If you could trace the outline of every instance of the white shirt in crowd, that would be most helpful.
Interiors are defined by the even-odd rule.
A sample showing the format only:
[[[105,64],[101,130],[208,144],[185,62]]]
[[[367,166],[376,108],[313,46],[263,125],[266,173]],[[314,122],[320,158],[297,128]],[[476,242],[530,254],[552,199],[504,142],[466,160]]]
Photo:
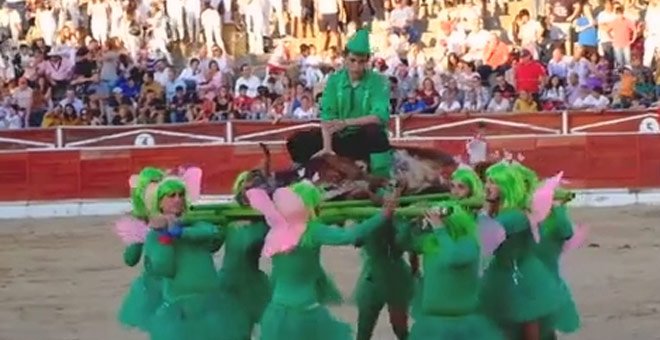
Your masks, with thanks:
[[[409,25],[415,17],[415,13],[414,9],[410,6],[406,6],[402,7],[398,7],[392,10],[390,16],[390,25],[399,28],[403,28]]]
[[[578,97],[573,103],[573,108],[592,109],[603,109],[607,108],[610,103],[609,99],[606,97],[601,95],[597,97],[591,94],[584,97]]]
[[[598,33],[598,39],[600,43],[608,43],[612,41],[611,34],[610,36],[608,24],[612,22],[612,21],[616,19],[616,13],[603,10],[598,15],[596,19],[599,28]]]
[[[257,76],[252,75],[248,78],[242,77],[238,78],[235,85],[235,90],[234,88],[235,93],[239,93],[239,89],[241,85],[247,86],[247,95],[252,98],[256,97],[258,94],[258,87],[261,86],[262,82]]]
[[[506,112],[510,110],[511,104],[509,100],[505,98],[501,98],[499,102],[492,98],[487,107],[487,111],[490,112],[498,113],[502,112]]]
[[[323,15],[324,14],[338,14],[339,12],[338,2],[334,0],[318,0],[317,2],[317,6],[319,14]]]
[[[203,27],[212,28],[219,27],[221,24],[221,19],[220,14],[216,9],[210,8],[205,9],[207,10],[202,11],[200,18],[200,22],[202,26]]]
[[[461,110],[461,105],[459,101],[455,100],[451,101],[453,102],[448,102],[445,100],[440,103],[437,109],[437,112],[444,113],[448,113],[457,112]]]
[[[303,109],[301,105],[294,110],[293,114],[294,118],[299,119],[311,119],[316,118],[316,109],[312,106],[307,110]]]

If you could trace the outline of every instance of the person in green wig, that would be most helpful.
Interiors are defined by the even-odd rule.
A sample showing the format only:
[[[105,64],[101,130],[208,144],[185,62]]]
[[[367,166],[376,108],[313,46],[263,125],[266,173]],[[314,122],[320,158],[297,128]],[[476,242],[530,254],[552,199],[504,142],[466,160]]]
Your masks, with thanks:
[[[231,221],[221,231],[219,237],[224,240],[224,254],[221,267],[219,271],[220,283],[223,294],[230,295],[238,300],[239,304],[236,308],[235,313],[247,313],[250,323],[250,332],[259,321],[266,306],[271,297],[271,288],[269,278],[259,267],[259,260],[268,228],[262,216],[255,218],[244,218]],[[243,206],[245,202],[239,198],[246,175],[238,175],[233,187],[233,193],[237,198],[236,202]]]
[[[480,263],[481,254],[476,222],[471,213],[456,202],[440,203],[427,211],[426,218],[432,228],[418,232],[413,232],[410,246],[422,256],[424,276],[416,294],[417,303],[415,315],[416,320],[411,330],[409,339],[414,340],[450,339],[455,340],[502,340],[506,339],[499,327],[479,311]]]
[[[461,206],[476,217],[477,213],[481,210],[485,202],[485,195],[483,183],[476,172],[470,168],[466,167],[456,169],[452,174],[451,194],[453,199],[457,201]]]
[[[371,338],[381,310],[387,305],[389,314],[390,323],[395,334],[399,340],[407,339],[408,333],[408,312],[414,289],[413,271],[403,257],[406,247],[407,227],[407,221],[401,218],[395,218],[387,226],[376,231],[366,237],[361,245],[362,265],[362,270],[357,283],[354,295],[358,308],[358,321],[357,340],[367,340]]]
[[[118,319],[121,325],[131,328],[134,327],[146,331],[150,320],[156,310],[160,305],[162,301],[162,283],[161,279],[149,272],[146,267],[146,263],[143,262],[144,267],[141,273],[133,282],[128,292],[124,298],[118,313]],[[138,175],[136,180],[131,189],[131,202],[132,206],[131,215],[135,222],[140,223],[147,223],[149,215],[145,205],[144,198],[145,190],[150,184],[160,182],[164,176],[164,172],[159,169],[151,167],[146,167]],[[126,246],[123,256],[125,264],[132,267],[137,265],[142,257],[143,243],[137,242]],[[134,224],[128,227],[130,228],[138,227]]]
[[[214,265],[213,255],[221,246],[223,239],[220,230],[217,226],[203,222],[196,222],[190,225],[182,226],[178,219],[187,211],[186,186],[179,178],[167,176],[146,196],[147,208],[153,210],[149,223],[152,229],[147,235],[145,243],[145,263],[147,270],[163,279],[163,302],[154,315],[148,328],[151,340],[240,340],[249,339],[251,326],[248,314],[244,313],[239,300],[232,295],[224,293]]]
[[[346,46],[345,67],[339,70],[329,77],[321,100],[321,127],[297,133],[288,140],[287,149],[293,161],[299,164],[304,164],[311,158],[317,155],[335,153],[352,159],[365,161],[373,175],[390,178],[393,158],[387,132],[389,121],[390,89],[388,80],[381,75],[369,69],[369,64],[371,51],[369,41],[369,32],[365,29],[360,29],[351,37]]]
[[[556,339],[556,331],[564,333],[572,333],[578,330],[580,326],[580,317],[569,287],[563,278],[560,271],[560,258],[562,254],[565,242],[573,236],[573,225],[569,216],[566,202],[561,193],[555,195],[555,204],[547,218],[540,224],[540,241],[535,248],[539,258],[550,270],[561,287],[557,300],[563,301],[560,308],[552,315],[542,320],[541,326],[542,340]],[[524,180],[527,196],[531,199],[540,181],[537,174],[531,169],[521,164],[513,164],[512,166]]]
[[[506,233],[506,239],[495,251],[493,260],[485,271],[482,282],[482,289],[480,295],[483,311],[509,333],[509,339],[540,340],[542,334],[541,321],[557,312],[563,302],[556,298],[561,295],[559,282],[545,264],[539,259],[530,224],[525,212],[528,208],[528,196],[524,180],[512,166],[500,162],[486,169],[486,196],[489,203],[489,214],[502,225]]]
[[[275,205],[284,217],[286,223],[278,227],[277,218],[266,217],[271,228],[264,247],[267,256],[271,256],[272,264],[273,296],[265,311],[261,321],[261,340],[348,340],[352,338],[350,326],[336,319],[324,305],[322,290],[327,289],[328,280],[325,276],[320,262],[321,246],[326,245],[347,245],[354,244],[376,230],[383,227],[393,215],[398,198],[398,191],[386,198],[382,211],[370,218],[350,228],[340,228],[323,224],[317,218],[318,208],[323,196],[319,189],[309,182],[298,182],[281,193],[289,196],[277,202],[278,192],[274,194]],[[249,198],[254,207],[255,199]]]

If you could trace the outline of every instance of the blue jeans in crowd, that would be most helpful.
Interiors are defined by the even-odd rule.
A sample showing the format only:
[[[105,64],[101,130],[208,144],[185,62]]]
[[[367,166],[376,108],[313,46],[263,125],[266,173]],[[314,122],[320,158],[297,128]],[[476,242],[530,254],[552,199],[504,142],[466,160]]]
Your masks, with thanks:
[[[631,52],[630,47],[619,48],[615,47],[613,49],[616,67],[621,67],[625,66],[630,65],[631,61]]]

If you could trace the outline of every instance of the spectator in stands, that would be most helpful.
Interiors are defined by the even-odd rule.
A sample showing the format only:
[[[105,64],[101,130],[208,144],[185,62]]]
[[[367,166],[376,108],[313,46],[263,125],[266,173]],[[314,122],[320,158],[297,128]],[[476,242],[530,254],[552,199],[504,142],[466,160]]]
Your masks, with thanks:
[[[246,89],[246,95],[252,98],[256,97],[258,94],[258,88],[261,84],[260,80],[257,76],[253,75],[251,67],[247,64],[243,64],[240,68],[240,77],[236,80],[234,88],[236,93],[238,93],[240,88],[245,85]]]
[[[631,61],[631,46],[636,37],[637,29],[634,23],[624,16],[624,8],[620,6],[615,9],[616,18],[610,23],[609,31],[612,38],[612,43],[615,62],[616,60],[616,66],[619,67],[630,65]]]
[[[521,53],[521,59],[515,69],[516,90],[519,94],[523,92],[535,96],[539,94],[539,86],[541,82],[546,75],[546,71],[540,62],[532,59],[532,54],[527,50],[523,50]]]
[[[515,101],[513,107],[513,111],[516,112],[521,113],[534,112],[538,111],[538,106],[536,102],[530,94],[530,93],[524,90],[518,92],[518,97]]]
[[[574,23],[575,30],[578,34],[578,43],[582,48],[590,53],[597,53],[598,39],[596,26],[596,22],[593,16],[592,8],[588,1],[589,0],[580,0],[579,5],[579,13]]]
[[[544,111],[551,111],[557,109],[562,109],[565,107],[566,97],[566,91],[562,83],[562,80],[557,76],[555,75],[550,77],[550,78],[543,90],[541,94],[540,98],[542,102],[542,107]]]
[[[423,82],[418,94],[420,98],[425,104],[425,108],[422,113],[435,113],[438,108],[440,104],[440,95],[436,89],[434,83],[430,78],[426,78]]]
[[[487,112],[497,113],[501,113],[510,111],[511,105],[509,99],[505,98],[500,90],[495,90],[489,103],[487,107]]]
[[[426,106],[425,102],[419,97],[418,93],[414,91],[409,91],[406,98],[402,103],[399,112],[404,115],[417,114],[424,113]]]

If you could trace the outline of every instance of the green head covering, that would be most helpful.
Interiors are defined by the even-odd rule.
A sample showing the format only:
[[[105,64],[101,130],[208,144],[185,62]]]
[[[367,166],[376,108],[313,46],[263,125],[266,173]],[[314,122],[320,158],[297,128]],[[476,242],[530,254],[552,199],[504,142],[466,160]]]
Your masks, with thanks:
[[[182,193],[185,198],[186,192],[186,187],[183,181],[178,178],[174,177],[166,177],[158,186],[156,190],[156,194],[152,209],[153,209],[153,212],[160,212],[160,203],[163,198],[171,194],[176,193]],[[187,199],[184,205],[184,214],[188,208],[188,204]]]
[[[534,193],[539,184],[539,179],[537,174],[531,169],[519,163],[515,163],[511,165],[513,170],[517,172],[520,177],[523,181],[525,192],[526,197],[525,202],[526,200],[527,205],[531,204],[531,200]]]
[[[486,170],[486,178],[494,183],[500,189],[500,209],[525,209],[527,206],[527,196],[525,188],[524,181],[520,176],[517,171],[514,170],[512,166],[502,163],[494,164]]]
[[[142,219],[147,219],[149,215],[144,198],[145,190],[150,183],[156,183],[162,180],[165,174],[162,170],[152,167],[145,167],[138,175],[138,179],[136,185],[131,191],[132,215],[137,218]]]
[[[346,51],[358,55],[371,55],[371,49],[369,41],[369,31],[366,29],[360,29],[350,38],[346,45]]]
[[[316,217],[316,209],[321,203],[323,199],[323,194],[322,190],[309,181],[301,181],[291,185],[291,189],[294,193],[300,197],[302,201],[305,206],[310,212],[312,218]]]
[[[462,183],[467,186],[470,190],[470,198],[474,197],[483,198],[485,197],[484,187],[483,183],[476,172],[469,168],[460,168],[453,172],[452,176],[452,180]]]

